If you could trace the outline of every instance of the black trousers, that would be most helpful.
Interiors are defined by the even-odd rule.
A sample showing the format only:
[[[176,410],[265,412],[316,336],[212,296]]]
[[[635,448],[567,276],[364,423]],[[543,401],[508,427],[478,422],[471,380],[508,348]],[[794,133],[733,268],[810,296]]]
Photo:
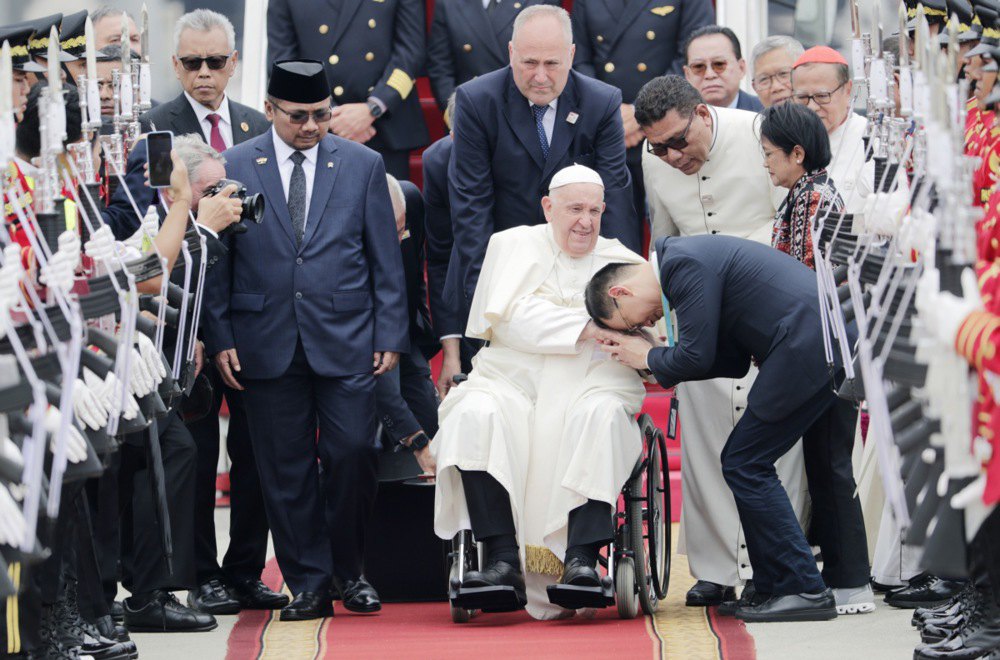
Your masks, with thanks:
[[[191,589],[197,585],[194,556],[194,498],[197,463],[197,449],[193,439],[177,413],[173,412],[159,421],[158,435],[162,454],[172,541],[172,571],[168,571],[163,551],[161,526],[158,518],[156,498],[152,486],[152,467],[147,465],[145,445],[137,446],[134,439],[123,445],[119,481],[119,495],[122,508],[121,525],[123,585],[134,594],[144,594],[157,589],[169,591]]]
[[[310,368],[303,347],[299,341],[290,366],[283,376],[270,379],[243,378],[245,403],[265,504],[279,566],[292,593],[323,592],[331,588],[331,578],[354,579],[363,572],[364,541],[377,490],[377,453],[375,443],[375,378],[369,373],[332,378],[318,375]]]
[[[205,365],[205,372],[212,384],[215,395],[212,408],[206,417],[186,425],[197,447],[198,456],[194,499],[195,553],[197,580],[200,585],[216,577],[230,580],[259,579],[265,565],[267,550],[268,526],[242,393],[225,386],[213,364]],[[230,461],[230,508],[229,545],[220,568],[218,560],[215,523],[216,476],[220,447],[219,412],[224,395],[230,412],[226,446]]]
[[[626,150],[626,164],[632,180],[633,202],[637,215],[641,221],[646,216],[646,198],[642,166],[642,154],[644,148],[642,142],[640,144]]]
[[[826,587],[856,587],[867,583],[869,574],[866,540],[859,500],[853,496],[855,488],[851,467],[851,451],[856,413],[850,403],[837,398],[830,387],[824,387],[788,417],[776,422],[765,422],[756,415],[752,407],[746,411],[730,435],[721,455],[723,474],[733,494],[744,530],[748,553],[754,569],[754,585],[761,594],[778,595],[819,592]],[[801,436],[810,493],[814,507],[812,533],[823,553],[824,569],[821,575],[774,468],[774,462],[788,451]]]
[[[121,547],[120,518],[122,509],[119,496],[119,478],[121,462],[121,451],[116,451],[107,458],[105,471],[99,478],[90,480],[87,485],[88,500],[93,524],[93,535],[98,564],[99,575],[103,591],[105,603],[111,604],[117,593],[117,584],[121,577],[120,565]]]
[[[461,476],[473,533],[478,542],[491,537],[505,535],[516,535],[509,494],[497,480],[485,471],[462,471]],[[610,542],[614,536],[613,510],[608,503],[595,500],[590,500],[569,512],[567,547],[582,546]]]

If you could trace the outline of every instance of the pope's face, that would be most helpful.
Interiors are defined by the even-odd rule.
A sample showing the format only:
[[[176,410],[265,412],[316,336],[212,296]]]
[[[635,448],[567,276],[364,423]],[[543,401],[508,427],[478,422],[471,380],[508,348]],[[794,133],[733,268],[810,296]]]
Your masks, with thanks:
[[[574,258],[586,256],[594,250],[599,234],[602,214],[605,208],[603,187],[593,183],[575,183],[559,187],[542,199],[543,210],[547,221],[552,227],[556,242],[562,251]]]
[[[554,16],[538,16],[522,25],[516,37],[509,44],[509,56],[515,84],[524,96],[534,105],[547,105],[559,96],[567,82],[575,51],[575,45],[566,41],[561,24]]]

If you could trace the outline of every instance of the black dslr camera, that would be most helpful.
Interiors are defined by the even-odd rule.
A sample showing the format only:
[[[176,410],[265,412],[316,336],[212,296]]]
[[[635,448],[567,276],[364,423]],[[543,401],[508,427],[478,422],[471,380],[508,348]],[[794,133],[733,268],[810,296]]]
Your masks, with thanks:
[[[243,222],[249,220],[258,224],[262,222],[265,206],[264,196],[260,193],[248,195],[246,187],[243,183],[235,180],[223,178],[205,192],[205,196],[211,196],[217,194],[228,185],[236,185],[236,192],[232,195],[242,200],[242,209],[239,222],[231,225],[228,229],[235,233],[245,233],[247,229]]]

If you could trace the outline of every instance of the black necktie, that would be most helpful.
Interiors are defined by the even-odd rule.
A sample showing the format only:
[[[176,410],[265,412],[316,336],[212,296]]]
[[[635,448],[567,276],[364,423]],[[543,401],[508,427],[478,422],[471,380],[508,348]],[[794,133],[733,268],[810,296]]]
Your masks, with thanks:
[[[295,234],[297,248],[301,246],[304,233],[306,198],[306,179],[302,164],[305,159],[304,153],[296,150],[290,157],[294,164],[288,187],[288,207],[290,216]]]
[[[541,106],[532,104],[532,109],[535,119],[537,131],[544,158],[547,159],[549,155],[549,143],[543,123],[543,117],[550,106]]]
[[[486,10],[488,14],[492,14],[497,8],[499,4],[500,0],[489,0],[486,6]]]

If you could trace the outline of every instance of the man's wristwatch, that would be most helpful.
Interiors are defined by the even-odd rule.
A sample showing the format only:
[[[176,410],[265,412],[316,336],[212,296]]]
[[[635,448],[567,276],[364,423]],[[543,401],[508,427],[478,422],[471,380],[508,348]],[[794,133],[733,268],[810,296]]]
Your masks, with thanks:
[[[380,117],[383,113],[383,110],[380,104],[370,98],[367,103],[371,116],[376,119]]]
[[[425,432],[420,431],[411,438],[410,447],[415,451],[421,450],[427,447],[430,441]]]

